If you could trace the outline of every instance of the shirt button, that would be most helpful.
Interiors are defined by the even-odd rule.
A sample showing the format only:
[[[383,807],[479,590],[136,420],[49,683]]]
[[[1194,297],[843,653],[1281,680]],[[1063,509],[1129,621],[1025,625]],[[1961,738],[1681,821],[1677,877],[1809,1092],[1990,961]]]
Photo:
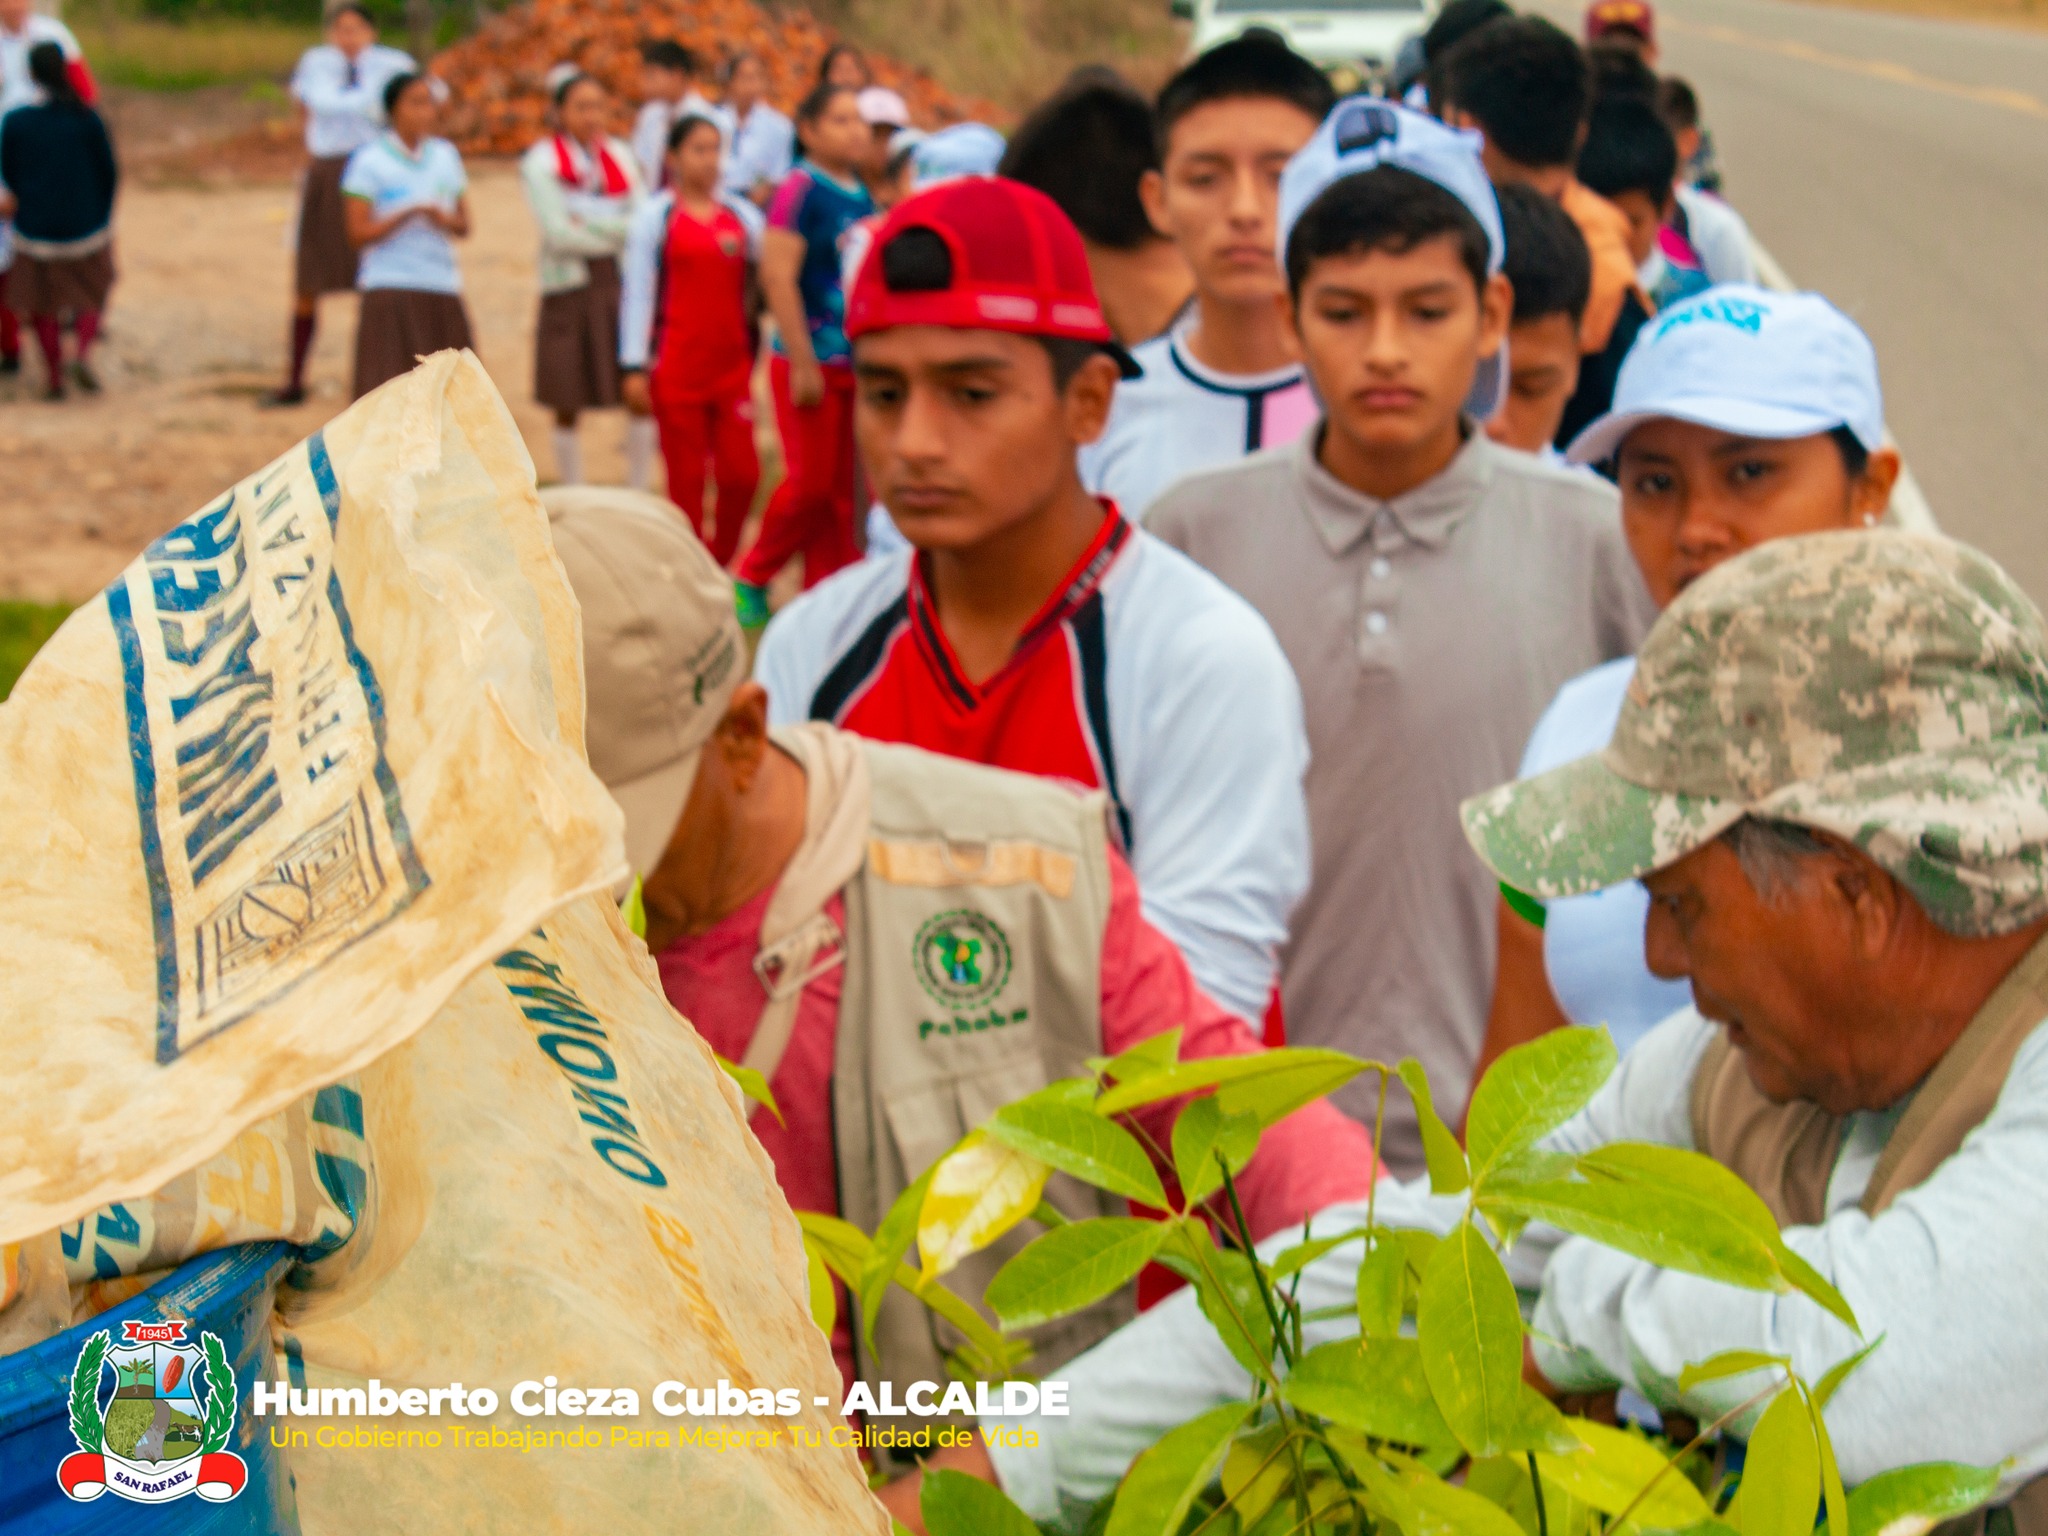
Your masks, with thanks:
[[[1375,557],[1369,566],[1371,576],[1378,579],[1386,579],[1391,573],[1391,563],[1384,557]]]
[[[1368,632],[1375,636],[1384,634],[1390,625],[1387,615],[1383,612],[1375,610],[1366,614],[1365,625]]]

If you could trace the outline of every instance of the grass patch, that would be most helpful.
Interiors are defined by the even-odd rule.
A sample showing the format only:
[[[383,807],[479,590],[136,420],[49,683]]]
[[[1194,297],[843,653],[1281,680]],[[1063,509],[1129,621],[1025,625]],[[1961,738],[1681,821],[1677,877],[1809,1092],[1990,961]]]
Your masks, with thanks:
[[[222,85],[272,85],[289,77],[301,53],[321,39],[318,24],[251,18],[206,18],[180,22],[151,17],[120,17],[110,25],[104,15],[74,14],[70,20],[97,77],[109,84],[143,90],[177,92]]]
[[[33,655],[56,630],[71,610],[63,605],[44,605],[15,601],[0,601],[0,700],[4,700]]]

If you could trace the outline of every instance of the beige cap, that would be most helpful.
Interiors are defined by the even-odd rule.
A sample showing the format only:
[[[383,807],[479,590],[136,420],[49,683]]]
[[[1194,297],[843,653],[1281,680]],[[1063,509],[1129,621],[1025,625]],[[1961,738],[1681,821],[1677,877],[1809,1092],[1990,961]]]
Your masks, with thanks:
[[[659,861],[687,804],[702,746],[712,735],[745,671],[743,640],[734,609],[732,585],[672,503],[646,493],[615,487],[565,486],[539,493],[551,520],[555,548],[582,610],[589,764],[624,812],[626,856],[636,874],[647,875]]]

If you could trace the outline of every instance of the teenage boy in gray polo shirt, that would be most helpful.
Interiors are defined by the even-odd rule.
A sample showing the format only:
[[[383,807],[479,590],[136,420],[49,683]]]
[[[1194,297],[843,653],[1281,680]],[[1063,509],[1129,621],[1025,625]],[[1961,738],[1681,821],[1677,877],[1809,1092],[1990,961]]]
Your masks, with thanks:
[[[1458,1113],[1483,1035],[1494,963],[1495,883],[1466,847],[1456,812],[1461,800],[1511,776],[1537,717],[1564,679],[1632,650],[1655,614],[1624,543],[1614,489],[1599,480],[1493,444],[1478,424],[1499,405],[1511,303],[1497,203],[1471,141],[1425,116],[1357,98],[1340,104],[1282,178],[1279,235],[1290,322],[1325,416],[1296,444],[1190,477],[1156,503],[1147,523],[1251,601],[1277,633],[1302,685],[1312,750],[1307,786],[1313,855],[1311,887],[1295,914],[1281,982],[1289,1042],[1334,1046],[1388,1061],[1419,1056],[1446,1116]],[[1420,1137],[1405,1094],[1389,1098],[1386,1161],[1404,1176],[1421,1168]],[[1361,1119],[1372,1117],[1377,1085],[1361,1079],[1338,1102]]]

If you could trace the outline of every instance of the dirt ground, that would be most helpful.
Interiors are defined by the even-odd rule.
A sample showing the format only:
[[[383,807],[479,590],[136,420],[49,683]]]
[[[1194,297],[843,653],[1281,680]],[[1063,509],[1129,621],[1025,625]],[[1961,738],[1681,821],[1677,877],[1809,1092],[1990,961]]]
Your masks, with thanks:
[[[347,406],[355,299],[347,294],[324,300],[305,407],[263,410],[257,397],[280,378],[287,338],[293,185],[276,180],[215,185],[182,180],[125,188],[119,205],[116,250],[119,272],[98,362],[105,393],[44,403],[40,360],[29,342],[21,376],[0,379],[0,598],[78,601],[101,589],[150,540]],[[473,164],[473,238],[460,248],[468,301],[481,357],[511,404],[543,480],[552,477],[547,415],[531,403],[532,336],[537,304],[533,226],[511,165]],[[616,411],[587,415],[583,427],[587,478],[622,482],[624,414]],[[205,170],[203,152],[164,169],[177,177]]]

